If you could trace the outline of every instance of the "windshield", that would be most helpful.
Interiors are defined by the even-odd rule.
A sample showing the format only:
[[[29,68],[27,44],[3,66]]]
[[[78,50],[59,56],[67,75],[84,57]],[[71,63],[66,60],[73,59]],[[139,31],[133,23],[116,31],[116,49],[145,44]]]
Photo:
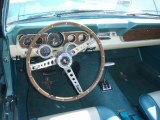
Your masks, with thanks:
[[[53,13],[59,11],[79,10],[97,10],[114,11],[116,14],[116,10],[117,12],[126,13],[142,13],[159,14],[160,6],[160,1],[158,0],[146,0],[144,3],[144,0],[10,0],[9,7],[7,23],[8,23],[29,18],[31,16],[41,15],[43,13]]]

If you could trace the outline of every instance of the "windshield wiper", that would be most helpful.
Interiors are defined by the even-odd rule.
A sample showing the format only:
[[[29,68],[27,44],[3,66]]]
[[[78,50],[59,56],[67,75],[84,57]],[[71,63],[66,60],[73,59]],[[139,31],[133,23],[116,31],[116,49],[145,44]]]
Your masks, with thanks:
[[[34,20],[43,18],[56,17],[69,16],[73,15],[71,16],[79,16],[83,14],[83,16],[88,15],[98,14],[107,15],[114,15],[112,14],[117,15],[115,14],[119,15],[123,13],[121,11],[107,10],[69,10],[67,11],[51,11],[42,13],[28,14],[18,16],[19,19],[16,21],[11,22],[7,24],[7,25],[17,22],[32,20]]]
[[[132,16],[145,17],[158,18],[160,18],[160,15],[156,14],[146,13],[126,13],[127,16]]]
[[[160,18],[160,15],[156,14],[146,13],[127,13],[123,11],[109,10],[71,10],[67,11],[62,11],[56,12],[52,15],[56,17],[61,17],[67,15],[67,16],[72,15],[79,15],[83,13],[83,15],[87,14],[87,15],[92,13],[93,15],[93,13],[96,14],[111,15],[119,15],[123,16],[125,15],[130,16],[134,16],[149,17],[156,18]]]
[[[61,17],[67,15],[67,16],[72,15],[77,15],[84,14],[88,13],[86,14],[90,13],[94,13],[99,14],[97,13],[101,14],[99,13],[108,14],[120,14],[125,13],[121,11],[107,10],[82,10],[76,9],[74,10],[60,11],[53,11],[44,13],[36,14],[31,14],[20,16],[22,17],[27,16],[27,18],[32,19],[38,18],[49,17]]]
[[[84,15],[82,16],[89,15],[97,14],[110,15],[114,15],[112,14],[117,15],[121,15],[125,13],[121,11],[107,10],[69,10],[67,11],[53,11],[41,13],[30,14],[20,15],[19,18],[21,18],[21,17],[23,18],[16,21],[9,23],[8,24],[8,25],[16,22],[23,21],[32,20],[44,18],[55,17],[69,16],[73,15],[71,16],[78,16],[82,14]]]
[[[155,18],[160,18],[160,15],[147,13],[127,13],[123,11],[109,10],[83,10],[75,9],[75,10],[59,11],[51,11],[42,13],[28,14],[23,15],[19,16],[19,18],[21,17],[23,18],[16,21],[9,23],[8,24],[8,25],[13,23],[21,21],[34,20],[43,18],[56,17],[71,16],[78,16],[82,15],[85,16],[89,16],[90,14],[90,16],[94,14],[103,15],[103,16],[108,15],[106,16],[110,15],[125,16],[125,15],[128,16],[146,17]]]
[[[86,14],[90,13],[94,13],[99,14],[97,13],[109,14],[113,13],[116,14],[120,13],[118,14],[122,13],[122,11],[106,10],[72,10],[68,11],[63,11],[57,12],[53,15],[59,17],[66,15],[70,15],[77,14],[88,13]],[[124,13],[125,12],[123,12],[123,13]]]

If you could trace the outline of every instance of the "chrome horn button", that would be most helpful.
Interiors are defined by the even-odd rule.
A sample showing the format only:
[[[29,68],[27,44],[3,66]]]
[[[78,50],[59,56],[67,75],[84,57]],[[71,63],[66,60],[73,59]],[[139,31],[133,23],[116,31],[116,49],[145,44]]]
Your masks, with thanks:
[[[72,64],[72,59],[71,55],[65,52],[66,53],[62,53],[62,54],[58,56],[57,60],[57,64],[62,68],[67,68],[71,66]]]

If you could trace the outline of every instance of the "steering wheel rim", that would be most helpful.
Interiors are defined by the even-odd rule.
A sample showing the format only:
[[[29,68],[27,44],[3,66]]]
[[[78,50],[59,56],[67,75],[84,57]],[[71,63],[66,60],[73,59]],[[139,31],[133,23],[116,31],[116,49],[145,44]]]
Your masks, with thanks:
[[[93,90],[96,86],[100,80],[102,76],[104,70],[105,58],[104,50],[100,40],[99,39],[96,35],[91,29],[84,25],[83,25],[73,22],[63,21],[65,22],[57,22],[50,25],[44,28],[37,33],[31,43],[28,49],[27,55],[26,58],[26,68],[29,79],[31,83],[38,92],[44,96],[52,100],[60,101],[64,101],[64,102],[77,100],[85,96]],[[94,81],[92,85],[87,88],[84,92],[75,96],[69,97],[63,97],[55,96],[51,94],[48,93],[39,86],[36,81],[32,75],[32,71],[30,65],[30,60],[33,47],[36,42],[41,35],[49,30],[54,28],[55,27],[59,26],[62,25],[69,25],[80,28],[85,31],[92,36],[93,36],[94,40],[95,40],[99,47],[100,53],[100,57],[101,61],[99,71],[95,81]]]

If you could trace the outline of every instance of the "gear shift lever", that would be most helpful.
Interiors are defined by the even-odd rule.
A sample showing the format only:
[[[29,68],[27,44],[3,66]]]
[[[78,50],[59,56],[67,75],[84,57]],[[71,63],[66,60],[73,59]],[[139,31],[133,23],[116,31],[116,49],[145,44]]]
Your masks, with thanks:
[[[110,84],[108,82],[106,76],[106,67],[109,67],[115,65],[115,63],[113,62],[107,62],[106,64],[105,62],[104,68],[105,66],[104,75],[103,82],[102,80],[99,84],[103,92],[104,91],[111,90],[112,88]]]

